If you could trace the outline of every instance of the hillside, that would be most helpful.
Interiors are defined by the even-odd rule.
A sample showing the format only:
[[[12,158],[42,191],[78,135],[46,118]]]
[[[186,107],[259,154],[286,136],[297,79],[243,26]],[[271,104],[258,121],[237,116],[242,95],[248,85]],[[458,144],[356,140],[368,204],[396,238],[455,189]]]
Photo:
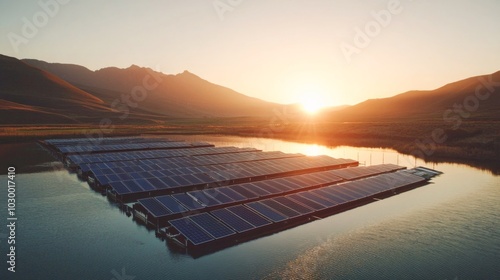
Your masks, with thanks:
[[[402,120],[427,119],[442,120],[446,111],[450,109],[454,109],[454,105],[457,104],[463,107],[466,113],[471,113],[468,119],[473,120],[498,120],[500,116],[500,70],[490,75],[476,76],[448,84],[435,90],[423,91],[411,91],[387,98],[375,99],[371,99],[366,101],[331,114],[330,118],[334,120],[343,121],[365,121]],[[481,100],[474,96],[477,87],[481,88],[480,93],[491,93],[486,100]],[[489,85],[493,90],[489,92],[483,84],[484,81],[492,81]],[[452,119],[456,114],[448,114]],[[465,108],[464,102],[467,103]]]
[[[169,117],[192,117],[196,118],[205,117],[239,117],[244,116],[259,117],[272,115],[274,108],[278,108],[283,105],[264,101],[244,95],[225,87],[211,83],[187,71],[176,75],[168,75],[145,68],[133,65],[125,69],[110,67],[93,71],[79,65],[51,63],[37,60],[25,59],[24,62],[58,76],[76,86],[87,91],[104,100],[111,102],[123,94],[131,94],[133,89],[144,84],[145,78],[148,85],[147,96],[144,100],[140,97],[138,107],[144,111]]]
[[[76,122],[79,117],[97,114],[113,114],[113,111],[105,105],[103,100],[74,86],[52,74],[46,72],[31,66],[17,59],[0,55],[0,115],[2,118],[2,123],[71,123]]]

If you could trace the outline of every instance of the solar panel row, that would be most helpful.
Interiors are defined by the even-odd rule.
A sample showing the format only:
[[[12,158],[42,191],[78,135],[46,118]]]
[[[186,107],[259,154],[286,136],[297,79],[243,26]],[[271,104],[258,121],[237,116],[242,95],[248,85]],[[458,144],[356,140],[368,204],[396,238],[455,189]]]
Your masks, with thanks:
[[[342,179],[330,174],[334,171],[324,171],[293,176],[228,186],[187,192],[188,195],[198,202],[196,205],[200,204],[205,207],[219,207],[225,205],[238,203],[275,196],[319,186],[336,184],[342,181]],[[350,190],[339,191],[335,195],[331,195],[323,188],[312,191],[304,197],[312,201],[308,203],[312,209],[316,210],[332,206],[332,202],[336,204],[341,204],[350,201],[357,196],[349,195]],[[362,194],[368,195],[370,191],[363,189],[366,185],[363,180],[350,182],[346,185],[353,189],[358,188]],[[297,202],[301,203],[302,197],[291,202],[286,199],[277,197],[276,200],[285,205],[293,205],[293,202]],[[375,169],[382,171],[389,167],[374,166]],[[148,205],[142,205],[148,212],[154,214],[153,211],[149,211]],[[374,177],[373,182],[386,179]],[[189,207],[185,207],[185,212],[193,211]],[[300,209],[300,213],[307,213],[307,209]],[[399,169],[399,166],[392,166],[393,170]],[[162,217],[166,217],[172,214],[168,213]],[[197,209],[203,209],[198,207]]]
[[[113,144],[103,145],[86,145],[66,146],[58,147],[60,153],[64,154],[73,153],[83,153],[102,152],[122,150],[130,150],[149,149],[172,148],[180,148],[203,147],[208,147],[213,145],[207,143],[199,142],[201,143],[173,142],[160,141],[156,142],[136,143]]]
[[[339,177],[330,176],[329,180],[324,176],[326,172],[319,172],[317,173],[298,175],[285,178],[280,178],[281,183],[275,183],[276,179],[236,185],[187,192],[186,194],[192,198],[188,200],[183,194],[171,195],[174,197],[181,195],[186,200],[177,199],[185,208],[187,212],[201,209],[200,205],[204,207],[215,207],[228,204],[232,204],[270,196],[317,186],[327,183],[331,184],[342,181]],[[298,178],[306,178],[310,176],[312,180],[303,181],[297,188],[289,187],[285,188],[280,186],[286,186],[287,180],[291,180]],[[162,216],[157,215],[154,209],[149,212],[149,205],[141,203],[142,199],[137,202],[142,205],[146,210],[157,218]],[[193,198],[196,201],[194,209],[185,203],[193,204]],[[169,216],[175,213],[165,213],[164,216]],[[124,190],[120,188],[119,192],[124,194]],[[279,186],[276,189],[270,189],[274,186]],[[114,182],[112,186],[114,187]]]
[[[304,156],[297,154],[289,154],[270,152],[245,152],[204,156],[178,157],[147,159],[138,159],[133,161],[133,165],[131,167],[132,162],[126,162],[122,161],[118,162],[105,162],[85,164],[80,164],[80,169],[84,172],[101,173],[105,174],[120,173],[124,173],[138,171],[162,170],[187,167],[194,168],[202,166],[251,161],[286,158]]]
[[[131,161],[141,159],[158,158],[179,157],[184,156],[207,155],[211,155],[227,153],[233,153],[259,151],[259,150],[252,148],[222,147],[195,147],[187,149],[168,149],[146,150],[130,151],[126,153],[120,152],[114,152],[95,154],[83,154],[69,155],[67,158],[74,164],[79,165],[89,163],[114,162]]]
[[[260,177],[269,176],[285,175],[289,173],[323,167],[336,166],[346,162],[342,159],[339,160],[328,157],[316,157],[312,159],[305,157],[297,157],[286,159],[274,159],[256,162],[249,162],[225,164],[194,167],[188,167],[169,169],[163,169],[151,171],[138,171],[139,167],[132,167],[137,171],[114,174],[102,174],[107,169],[96,169],[94,177],[101,186],[109,185],[114,192],[119,195],[134,194],[142,192],[141,190],[123,189],[119,192],[114,188],[116,182],[122,182],[128,180],[132,180],[145,179],[154,186],[156,190],[172,188],[178,188],[198,186],[213,183],[225,184],[230,183],[234,180],[247,180]],[[308,183],[302,180],[313,180],[307,176],[294,178],[290,185],[301,186]],[[277,193],[286,188],[284,185],[289,183],[285,181],[273,183],[276,189],[266,192],[273,192]],[[160,181],[159,185],[152,183],[152,178],[156,178]],[[249,197],[254,194],[243,191],[243,196]],[[326,176],[316,178],[314,180],[325,180]],[[257,188],[254,190],[258,193],[262,192]],[[171,175],[173,174],[182,174],[180,175]]]
[[[363,179],[357,181],[347,182],[318,189],[291,194],[283,197],[271,198],[219,209],[206,213],[189,216],[168,222],[194,245],[204,244],[208,242],[230,236],[236,233],[250,232],[267,225],[311,214],[317,211],[335,207],[341,204],[372,196],[378,193],[399,188],[400,187],[423,181],[423,178],[406,172],[399,171],[394,173],[389,173]],[[186,226],[191,220],[193,224]],[[205,238],[199,238],[200,234]]]

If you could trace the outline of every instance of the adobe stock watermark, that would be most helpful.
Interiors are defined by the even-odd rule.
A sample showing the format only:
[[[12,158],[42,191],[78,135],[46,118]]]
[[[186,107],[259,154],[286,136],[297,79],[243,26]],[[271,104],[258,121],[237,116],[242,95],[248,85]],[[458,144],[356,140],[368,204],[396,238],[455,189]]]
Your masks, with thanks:
[[[7,36],[13,49],[17,54],[19,51],[19,47],[23,44],[25,45],[29,43],[30,39],[33,39],[38,33],[40,29],[45,27],[49,23],[50,19],[55,17],[60,11],[61,6],[65,5],[72,0],[38,0],[38,5],[41,9],[34,13],[30,18],[24,17],[21,19],[22,23],[22,26],[19,33],[9,32]]]
[[[478,80],[480,83],[475,89],[474,93],[467,96],[463,99],[462,103],[455,103],[451,108],[444,111],[443,116],[443,121],[451,125],[451,130],[457,130],[463,122],[463,120],[471,117],[473,113],[479,109],[481,103],[489,99],[500,87],[500,81],[493,81],[492,75],[488,75],[486,79],[483,77],[479,77]],[[430,136],[422,139],[416,139],[415,142],[417,149],[413,150],[411,154],[416,157],[421,158],[430,157],[435,153],[438,144],[442,144],[446,142],[448,138],[446,131],[442,128],[437,128],[432,131]]]
[[[228,12],[232,12],[245,0],[214,0],[212,4],[221,22],[225,19],[225,14]]]
[[[353,28],[355,33],[351,43],[344,41],[341,42],[340,47],[342,54],[349,64],[352,60],[354,55],[358,55],[371,44],[374,38],[381,34],[384,28],[388,27],[392,21],[394,16],[402,13],[404,9],[400,0],[389,0],[387,3],[386,8],[378,11],[371,11],[371,20],[365,23],[362,28],[358,27]]]

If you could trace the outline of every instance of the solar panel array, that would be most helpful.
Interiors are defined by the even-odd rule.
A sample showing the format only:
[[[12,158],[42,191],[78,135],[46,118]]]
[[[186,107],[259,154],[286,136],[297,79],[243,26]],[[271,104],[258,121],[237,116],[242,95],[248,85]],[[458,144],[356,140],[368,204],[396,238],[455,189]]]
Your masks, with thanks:
[[[130,172],[134,172],[158,170],[164,170],[185,167],[195,167],[209,165],[264,160],[297,157],[304,155],[298,154],[287,154],[280,152],[268,152],[253,151],[249,152],[229,153],[205,155],[198,155],[171,157],[144,159],[139,158],[132,161],[132,163],[127,161],[120,161],[80,164],[80,169],[84,172],[111,174],[117,174]],[[129,167],[129,170],[125,170],[121,167]],[[133,167],[129,166],[133,163]],[[130,169],[130,168],[134,168],[135,170]]]
[[[154,142],[158,141],[158,138],[145,138],[137,136],[133,136],[129,137],[115,137],[101,138],[103,137],[97,138],[83,138],[61,139],[49,139],[44,141],[51,145],[58,147],[72,145],[88,145],[103,144],[126,143],[149,142]],[[163,138],[160,139],[166,141],[173,141]]]
[[[58,147],[59,151],[63,154],[80,153],[93,153],[98,152],[121,151],[131,150],[152,149],[180,148],[201,147],[209,147],[214,145],[202,142],[178,142],[156,141],[158,142],[134,143],[108,144],[103,145],[99,144],[82,145],[70,146],[66,146]]]
[[[59,153],[69,167],[78,169],[80,175],[96,186],[107,186],[108,195],[121,202],[137,200],[134,214],[142,213],[146,221],[160,226],[169,225],[168,230],[173,238],[184,240],[195,246],[235,237],[239,234],[257,235],[265,230],[298,221],[305,222],[310,216],[320,214],[325,215],[330,214],[337,209],[377,195],[425,181],[439,173],[431,169],[400,170],[404,167],[391,164],[357,167],[358,162],[350,159],[336,159],[326,156],[307,157],[301,154],[290,154],[279,152],[265,152],[252,148],[217,147],[205,142],[186,142],[169,140],[164,138],[132,137],[115,137],[98,139],[54,139],[44,141],[50,149]]]
[[[343,159],[334,159],[326,156],[310,157],[295,157],[232,163],[201,166],[181,167],[173,168],[172,165],[165,166],[157,164],[150,166],[148,170],[144,170],[144,166],[127,167],[128,170],[122,168],[123,172],[116,173],[106,168],[91,170],[100,185],[109,185],[111,192],[122,197],[139,196],[159,191],[170,189],[177,189],[190,188],[214,183],[217,184],[228,184],[234,181],[239,181],[248,180],[253,178],[278,176],[279,175],[290,175],[294,173],[309,171],[320,168],[330,168],[345,164],[355,164],[355,161]],[[131,181],[136,181],[143,178],[143,184],[139,184],[139,189]],[[132,187],[128,187],[130,183]]]
[[[185,210],[176,212],[166,211],[157,211],[156,208],[161,206],[162,203],[157,203],[158,197],[152,197],[138,200],[138,203],[146,210],[147,214],[155,218],[166,218],[178,216],[178,214],[186,214],[193,210],[208,209],[212,209],[226,205],[230,205],[287,194],[292,193],[306,189],[325,185],[338,183],[343,181],[361,178],[365,177],[369,174],[374,175],[398,170],[403,167],[390,164],[384,165],[376,165],[368,167],[358,167],[348,168],[358,171],[352,171],[358,174],[358,178],[342,178],[335,175],[337,170],[332,170],[305,174],[266,180],[215,188],[209,188],[201,190],[189,191],[183,201],[175,198],[176,195],[167,195],[161,196],[161,198],[172,197],[168,199],[169,207]],[[168,208],[166,204],[163,208]]]
[[[120,152],[113,152],[101,154],[86,154],[70,155],[67,157],[72,163],[77,165],[95,163],[122,161],[130,161],[142,159],[164,158],[193,156],[200,155],[207,155],[228,153],[251,152],[256,152],[260,150],[252,148],[222,147],[196,147],[189,149],[179,149],[153,150],[148,150],[130,151],[126,153]]]
[[[194,246],[201,245],[228,237],[238,233],[244,233],[261,232],[262,228],[292,219],[304,217],[322,210],[332,210],[344,204],[353,202],[385,192],[424,181],[426,179],[404,171],[400,171],[371,177],[300,192],[280,197],[265,199],[239,205],[222,208],[209,212],[181,218],[169,221],[169,224]]]

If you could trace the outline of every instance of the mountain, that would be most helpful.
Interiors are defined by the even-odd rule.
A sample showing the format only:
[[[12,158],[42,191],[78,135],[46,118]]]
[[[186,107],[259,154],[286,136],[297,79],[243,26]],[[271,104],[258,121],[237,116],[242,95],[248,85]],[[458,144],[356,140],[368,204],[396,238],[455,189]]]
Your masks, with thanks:
[[[330,119],[341,121],[370,121],[393,120],[424,119],[438,119],[442,120],[446,116],[450,118],[457,118],[459,113],[462,118],[475,119],[498,120],[500,116],[500,71],[488,75],[478,76],[469,78],[448,84],[435,90],[423,91],[411,91],[387,98],[375,99],[371,99],[328,115]],[[476,88],[481,89],[476,97]],[[451,109],[456,111],[452,113],[446,110]]]
[[[225,87],[211,83],[187,71],[176,75],[168,75],[145,68],[133,65],[125,69],[110,67],[94,71],[78,65],[53,63],[30,59],[25,59],[24,62],[38,68],[51,73],[111,104],[115,100],[123,95],[131,97],[131,102],[143,111],[168,117],[214,117],[269,116],[273,115],[273,109],[282,107],[283,105],[264,101],[244,95]],[[146,82],[147,90],[144,90]],[[134,100],[134,89],[136,96]]]
[[[104,114],[113,113],[112,109],[105,105],[103,100],[74,86],[54,75],[31,66],[17,59],[0,55],[0,123],[72,123],[77,122],[76,118],[91,114]]]

